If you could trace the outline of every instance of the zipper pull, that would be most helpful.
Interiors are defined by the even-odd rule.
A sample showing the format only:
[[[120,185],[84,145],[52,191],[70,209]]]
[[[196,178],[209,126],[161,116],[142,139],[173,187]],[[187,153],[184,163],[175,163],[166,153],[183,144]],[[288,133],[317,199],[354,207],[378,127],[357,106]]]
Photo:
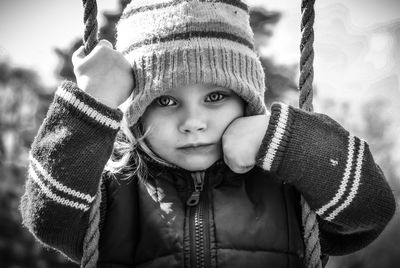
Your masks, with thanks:
[[[188,199],[186,204],[189,206],[195,206],[199,203],[200,197],[200,193],[203,189],[204,183],[204,172],[197,172],[192,174],[192,178],[194,183],[194,190],[191,195]]]

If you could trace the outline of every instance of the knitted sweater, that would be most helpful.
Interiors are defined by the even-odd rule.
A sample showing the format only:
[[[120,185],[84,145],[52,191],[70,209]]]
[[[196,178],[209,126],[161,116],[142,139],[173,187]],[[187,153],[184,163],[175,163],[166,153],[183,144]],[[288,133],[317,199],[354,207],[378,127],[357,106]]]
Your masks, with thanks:
[[[394,197],[381,169],[375,162],[365,141],[352,135],[327,115],[304,111],[280,102],[272,103],[269,125],[256,158],[257,165],[270,172],[274,172],[286,183],[292,184],[304,197],[312,209],[316,211],[320,228],[321,252],[330,255],[339,255],[351,253],[368,245],[380,234],[393,216],[395,209]],[[97,191],[104,167],[112,152],[113,145],[122,120],[122,111],[106,106],[90,95],[80,89],[72,82],[66,81],[59,86],[47,114],[31,146],[25,191],[19,203],[24,225],[42,244],[54,248],[73,261],[79,262],[82,256],[83,241],[89,222],[89,214]]]

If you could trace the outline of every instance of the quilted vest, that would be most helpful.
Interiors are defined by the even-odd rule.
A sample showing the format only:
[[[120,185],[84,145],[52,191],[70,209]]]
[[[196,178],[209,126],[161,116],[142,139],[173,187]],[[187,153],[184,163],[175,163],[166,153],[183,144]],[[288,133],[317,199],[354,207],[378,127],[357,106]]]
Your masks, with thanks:
[[[256,167],[244,174],[235,174],[221,159],[203,172],[192,172],[181,169],[171,168],[149,163],[150,173],[147,181],[132,180],[124,182],[114,180],[107,183],[107,202],[102,203],[103,216],[100,232],[98,267],[109,268],[125,268],[129,267],[150,268],[216,267],[221,268],[250,267],[254,268],[279,267],[303,267],[302,258],[304,249],[301,228],[301,219],[300,196],[293,186],[284,183],[273,174]]]

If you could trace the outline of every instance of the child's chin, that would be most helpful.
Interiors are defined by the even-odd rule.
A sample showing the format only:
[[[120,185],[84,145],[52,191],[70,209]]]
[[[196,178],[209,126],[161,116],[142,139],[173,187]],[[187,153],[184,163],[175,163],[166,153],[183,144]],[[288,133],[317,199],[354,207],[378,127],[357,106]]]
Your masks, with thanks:
[[[204,158],[199,158],[195,157],[197,158],[191,158],[193,159],[188,158],[179,165],[180,167],[185,169],[189,171],[201,171],[206,169],[210,167],[218,159],[214,159],[210,157]]]

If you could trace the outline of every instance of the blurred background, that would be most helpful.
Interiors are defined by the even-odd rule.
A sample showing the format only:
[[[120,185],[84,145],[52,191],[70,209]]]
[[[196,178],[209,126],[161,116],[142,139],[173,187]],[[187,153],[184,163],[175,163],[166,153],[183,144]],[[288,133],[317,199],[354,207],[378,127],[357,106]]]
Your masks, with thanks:
[[[30,0],[0,0],[0,267],[78,267],[55,252],[40,246],[22,225],[18,209],[19,199],[23,192],[29,148],[45,116],[58,84],[64,79],[75,80],[72,69],[71,55],[82,43],[81,38],[83,31],[83,9],[81,1]],[[314,111],[328,115],[359,137],[367,141],[376,161],[382,168],[398,202],[400,197],[400,88],[400,0],[316,0],[315,41]],[[280,100],[298,107],[298,93],[300,25],[300,1],[286,0],[251,0],[251,24],[255,33],[256,44],[266,72],[268,91],[265,95],[268,108],[273,101]],[[379,238],[366,248],[348,256],[331,257],[327,267],[396,268],[400,262],[400,217],[397,210],[396,215]],[[114,43],[115,27],[123,8],[127,4],[127,0],[98,0],[100,36]]]

